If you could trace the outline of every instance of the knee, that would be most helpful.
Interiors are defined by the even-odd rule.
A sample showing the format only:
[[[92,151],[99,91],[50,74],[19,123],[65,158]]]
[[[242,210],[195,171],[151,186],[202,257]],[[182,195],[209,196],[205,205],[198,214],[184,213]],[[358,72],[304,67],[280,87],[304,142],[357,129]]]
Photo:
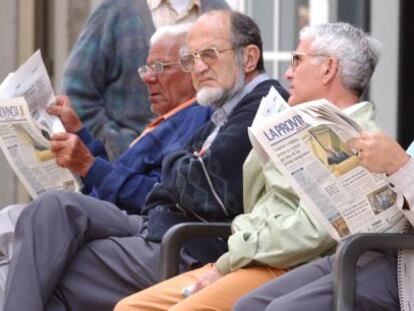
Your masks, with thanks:
[[[115,306],[113,310],[114,311],[132,311],[135,309],[131,305],[129,297],[128,297],[119,301]]]
[[[26,222],[27,223],[34,225],[38,222],[42,222],[44,217],[42,215],[44,214],[46,217],[50,213],[51,207],[55,205],[51,203],[56,201],[56,194],[53,192],[46,192],[33,201],[27,205],[27,207],[23,209],[19,217],[16,225],[16,229],[22,226],[26,226]]]
[[[51,191],[45,193],[32,202],[22,213],[23,217],[32,217],[37,216],[35,218],[40,220],[44,218],[44,217],[48,218],[55,219],[58,215],[65,214],[69,212],[69,210],[76,210],[76,196],[80,194],[68,192],[60,191]]]
[[[247,295],[236,301],[236,302],[233,306],[232,311],[243,311],[260,310],[264,310],[266,306],[263,306],[260,308],[257,303],[254,303],[254,299],[252,298],[248,295]]]

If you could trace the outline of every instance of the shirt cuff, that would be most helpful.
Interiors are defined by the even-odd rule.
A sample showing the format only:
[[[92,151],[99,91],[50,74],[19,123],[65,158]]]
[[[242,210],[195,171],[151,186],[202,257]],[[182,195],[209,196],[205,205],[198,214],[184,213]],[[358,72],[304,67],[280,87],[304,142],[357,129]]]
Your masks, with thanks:
[[[410,157],[407,163],[396,172],[393,174],[387,177],[388,181],[392,188],[394,187],[402,193],[407,201],[410,207],[414,207],[414,187],[412,186],[414,183],[414,160]]]
[[[86,185],[90,187],[98,187],[101,183],[106,177],[108,175],[112,172],[113,168],[111,164],[107,161],[99,157],[97,157],[86,175],[83,179],[83,180],[85,184]]]
[[[85,145],[88,145],[93,139],[89,132],[86,128],[87,127],[82,127],[79,131],[75,133],[82,141]]]
[[[218,271],[221,275],[225,275],[231,272],[229,256],[229,254],[228,252],[224,254],[216,261],[216,267]]]

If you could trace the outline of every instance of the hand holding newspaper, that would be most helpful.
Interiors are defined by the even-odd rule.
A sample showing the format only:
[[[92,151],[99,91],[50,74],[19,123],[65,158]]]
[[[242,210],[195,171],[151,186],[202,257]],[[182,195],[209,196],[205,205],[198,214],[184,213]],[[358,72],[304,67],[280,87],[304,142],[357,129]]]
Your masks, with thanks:
[[[259,122],[255,119],[249,130],[249,136],[253,146],[264,163],[270,159],[273,163],[289,181],[292,187],[311,212],[326,228],[333,238],[339,240],[357,232],[383,232],[393,227],[395,231],[402,231],[406,221],[398,206],[402,205],[403,199],[401,195],[394,192],[387,182],[384,174],[373,174],[369,172],[359,164],[359,160],[354,151],[348,148],[345,142],[351,138],[358,136],[361,129],[357,123],[325,99],[310,102],[291,107],[284,103],[280,102],[281,97],[273,94],[276,90],[272,91],[265,97],[260,106],[273,108],[268,116],[262,117],[258,116]],[[258,111],[271,110],[260,107]]]
[[[64,126],[57,117],[49,115],[44,109],[49,105],[55,102],[55,98],[51,84],[39,50],[37,51],[15,72],[9,74],[0,86],[0,146],[9,164],[33,199],[45,191],[61,189],[75,191],[79,190],[80,184],[75,176],[68,170],[57,166],[50,150],[50,138],[54,133],[65,132]]]

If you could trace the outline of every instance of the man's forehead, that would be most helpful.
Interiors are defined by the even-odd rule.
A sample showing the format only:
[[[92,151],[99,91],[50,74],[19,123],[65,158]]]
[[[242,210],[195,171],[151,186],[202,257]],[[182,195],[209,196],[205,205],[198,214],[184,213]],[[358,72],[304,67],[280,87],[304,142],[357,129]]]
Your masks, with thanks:
[[[187,50],[187,49],[192,51],[197,52],[204,49],[214,47],[219,49],[228,46],[230,42],[230,38],[220,35],[218,36],[205,36],[195,37],[187,41],[187,47],[183,50]]]
[[[297,49],[297,51],[308,52],[311,48],[311,44],[313,40],[310,38],[305,38],[300,40]]]
[[[198,45],[215,44],[216,42],[221,43],[229,41],[230,37],[230,22],[227,15],[221,14],[216,14],[211,16],[209,15],[205,16],[193,24],[188,33],[187,39],[187,43],[189,46],[193,44]]]
[[[181,45],[179,41],[175,38],[170,38],[170,40],[166,37],[167,38],[162,38],[154,43],[150,48],[148,56],[148,60],[156,61],[159,60],[159,61],[174,60],[179,57],[179,50]]]

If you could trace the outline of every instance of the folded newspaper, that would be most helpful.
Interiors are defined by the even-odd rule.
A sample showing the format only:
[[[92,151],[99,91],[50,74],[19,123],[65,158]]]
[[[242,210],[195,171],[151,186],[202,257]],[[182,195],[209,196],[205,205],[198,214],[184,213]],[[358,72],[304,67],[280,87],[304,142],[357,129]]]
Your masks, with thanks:
[[[355,233],[362,232],[383,232],[391,228],[395,231],[402,231],[406,221],[398,206],[402,206],[403,200],[402,195],[394,192],[387,182],[384,174],[372,174],[359,164],[359,160],[355,152],[347,147],[346,143],[350,138],[357,137],[361,129],[357,123],[325,99],[310,102],[291,107],[287,105],[274,88],[262,101],[255,119],[249,130],[249,136],[253,146],[263,162],[270,161],[289,179],[290,184],[313,215],[323,224],[334,239],[339,240]]]
[[[0,146],[8,162],[32,198],[36,198],[40,194],[49,190],[60,190],[79,191],[81,182],[68,170],[57,166],[50,148],[50,137],[55,133],[65,131],[62,123],[57,117],[47,114],[45,108],[54,102],[54,95],[50,80],[43,62],[40,51],[36,51],[15,73],[10,73],[0,85]]]

